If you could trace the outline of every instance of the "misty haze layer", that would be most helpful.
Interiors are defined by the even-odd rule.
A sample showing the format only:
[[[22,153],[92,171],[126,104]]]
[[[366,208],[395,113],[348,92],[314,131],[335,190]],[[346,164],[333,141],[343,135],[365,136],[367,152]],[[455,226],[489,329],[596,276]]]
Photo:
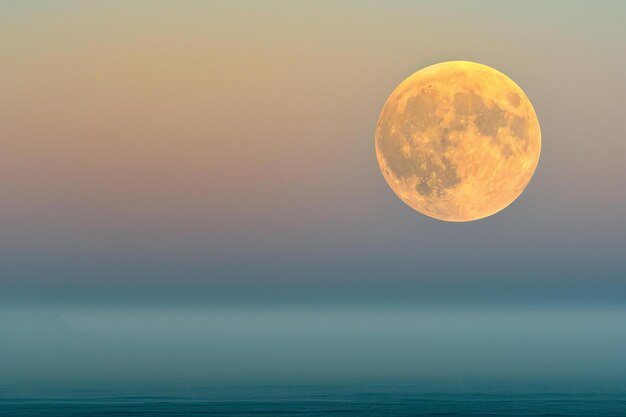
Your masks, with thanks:
[[[4,311],[0,315],[0,355],[5,387],[35,386],[60,387],[110,384],[114,386],[195,384],[200,385],[231,384],[414,383],[454,386],[466,384],[558,384],[569,389],[591,385],[596,389],[620,389],[626,369],[622,354],[626,348],[626,310],[572,309],[547,310],[527,309],[448,309],[444,310],[336,309],[179,309],[100,310],[96,309],[30,313]]]

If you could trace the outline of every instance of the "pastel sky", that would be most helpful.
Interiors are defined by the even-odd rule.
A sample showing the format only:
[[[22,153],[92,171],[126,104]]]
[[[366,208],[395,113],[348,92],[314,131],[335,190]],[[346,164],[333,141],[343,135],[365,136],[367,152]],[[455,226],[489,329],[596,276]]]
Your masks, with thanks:
[[[626,65],[625,1],[479,1],[341,1],[152,1],[68,2],[3,1],[0,10],[0,303],[17,309],[56,305],[90,307],[153,305],[194,306],[234,305],[347,306],[497,306],[585,308],[622,308],[626,299],[626,133],[624,69]],[[445,60],[471,60],[491,66],[510,76],[530,97],[541,123],[543,143],[540,164],[528,188],[514,204],[496,215],[477,222],[453,224],[432,220],[407,208],[387,186],[379,170],[374,151],[374,130],[382,105],[399,82],[422,67]]]
[[[626,198],[623,192],[626,119],[622,116],[626,86],[622,79],[626,56],[622,2],[525,2],[521,4],[445,2],[191,2],[109,2],[97,4],[42,2],[4,2],[0,7],[0,34],[2,99],[0,103],[1,270],[3,283],[29,292],[41,284],[52,290],[100,287],[172,287],[176,290],[212,286],[313,287],[333,295],[333,287],[382,287],[391,293],[403,286],[448,289],[456,285],[506,293],[529,290],[529,298],[551,291],[569,293],[574,287],[611,296],[626,289],[620,275],[626,268],[624,253]],[[410,73],[435,62],[456,59],[473,60],[495,67],[514,79],[532,100],[542,125],[543,149],[537,173],[522,197],[506,210],[487,220],[466,224],[447,224],[430,220],[408,209],[387,188],[376,164],[372,139],[379,111],[391,90]]]

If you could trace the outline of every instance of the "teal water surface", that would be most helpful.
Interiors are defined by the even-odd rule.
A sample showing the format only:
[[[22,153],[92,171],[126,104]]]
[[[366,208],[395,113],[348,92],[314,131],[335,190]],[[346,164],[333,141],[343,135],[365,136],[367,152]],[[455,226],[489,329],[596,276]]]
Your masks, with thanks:
[[[367,387],[275,387],[224,389],[212,389],[208,388],[189,390],[184,393],[129,392],[74,390],[46,394],[24,393],[12,396],[4,393],[0,399],[0,415],[17,417],[60,416],[74,417],[81,416],[254,416],[267,415],[296,416],[534,416],[626,416],[626,394],[605,393],[425,393],[407,386]]]

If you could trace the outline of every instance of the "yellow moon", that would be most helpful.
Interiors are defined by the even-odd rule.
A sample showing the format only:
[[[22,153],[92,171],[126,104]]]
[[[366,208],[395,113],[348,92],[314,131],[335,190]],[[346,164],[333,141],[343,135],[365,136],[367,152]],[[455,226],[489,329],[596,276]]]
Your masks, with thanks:
[[[400,84],[393,92],[383,107],[376,129],[376,155],[383,175],[389,185],[402,201],[419,212],[436,219],[455,222],[471,221],[487,217],[502,210],[518,198],[530,181],[538,163],[541,147],[541,135],[539,123],[531,102],[519,86],[504,74],[488,66],[468,61],[449,61],[429,66],[415,73]]]

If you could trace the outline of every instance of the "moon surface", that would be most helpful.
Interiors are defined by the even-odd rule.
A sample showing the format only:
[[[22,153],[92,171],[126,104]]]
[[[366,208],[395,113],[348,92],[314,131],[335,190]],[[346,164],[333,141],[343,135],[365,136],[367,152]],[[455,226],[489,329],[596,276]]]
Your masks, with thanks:
[[[485,65],[466,61],[449,61],[426,67],[403,81],[393,92],[383,107],[376,129],[376,155],[383,175],[389,185],[402,201],[419,212],[436,219],[455,222],[471,221],[487,217],[501,211],[519,197],[531,180],[539,159],[541,147],[541,135],[539,123],[531,102],[519,86],[504,74]]]

